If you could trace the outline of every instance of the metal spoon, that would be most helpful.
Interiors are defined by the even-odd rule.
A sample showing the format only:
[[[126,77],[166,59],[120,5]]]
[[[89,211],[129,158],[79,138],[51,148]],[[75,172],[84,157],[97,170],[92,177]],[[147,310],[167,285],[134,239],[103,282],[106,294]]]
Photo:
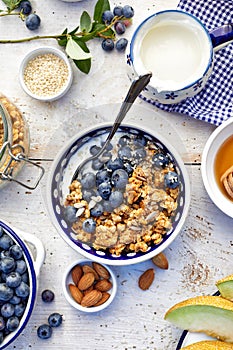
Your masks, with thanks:
[[[72,178],[71,182],[72,182],[79,177],[78,176],[82,168],[89,162],[101,156],[109,144],[119,127],[124,118],[131,107],[135,100],[143,89],[146,87],[150,80],[153,74],[149,73],[138,77],[138,78],[133,81],[125,98],[125,99],[122,104],[120,110],[118,114],[107,138],[103,146],[100,151],[96,154],[86,159],[78,165],[78,166]]]

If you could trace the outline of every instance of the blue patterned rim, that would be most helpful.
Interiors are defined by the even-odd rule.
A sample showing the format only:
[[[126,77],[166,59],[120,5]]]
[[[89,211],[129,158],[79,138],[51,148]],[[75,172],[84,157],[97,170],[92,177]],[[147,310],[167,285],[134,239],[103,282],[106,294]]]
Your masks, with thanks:
[[[132,252],[118,256],[112,254],[106,251],[96,250],[88,245],[77,240],[71,228],[64,218],[64,200],[62,192],[62,185],[64,177],[64,172],[67,167],[72,156],[85,144],[94,137],[97,137],[107,133],[110,127],[103,126],[90,131],[80,136],[75,136],[68,146],[66,145],[60,153],[55,161],[50,174],[47,193],[48,195],[48,207],[50,214],[52,220],[59,233],[67,243],[81,254],[93,260],[112,265],[122,265],[131,264],[148,259],[163,250],[165,244],[169,244],[176,236],[181,228],[185,219],[189,205],[189,199],[187,195],[189,188],[188,176],[185,168],[180,168],[184,166],[182,160],[177,161],[178,155],[174,157],[170,150],[171,146],[165,146],[164,143],[144,130],[135,127],[123,125],[119,129],[120,132],[132,134],[138,134],[143,132],[145,136],[159,146],[168,155],[175,165],[176,170],[180,177],[181,185],[178,206],[174,216],[173,228],[167,233],[162,242],[157,245],[151,246],[146,253],[140,252]],[[186,174],[184,179],[184,173]]]
[[[182,334],[179,340],[178,344],[176,348],[176,350],[180,350],[182,347],[184,343],[185,339],[189,332],[186,330],[185,329],[182,333]],[[220,294],[220,292],[218,291],[213,294],[215,296],[219,296]]]
[[[0,227],[2,227],[11,237],[23,250],[25,261],[27,262],[29,278],[30,280],[30,294],[26,308],[24,312],[24,314],[20,321],[19,327],[15,331],[11,333],[7,336],[6,337],[0,347],[1,350],[5,348],[10,344],[18,337],[25,327],[29,320],[33,310],[36,298],[37,282],[33,261],[26,245],[12,229],[4,223],[5,222],[0,221]]]

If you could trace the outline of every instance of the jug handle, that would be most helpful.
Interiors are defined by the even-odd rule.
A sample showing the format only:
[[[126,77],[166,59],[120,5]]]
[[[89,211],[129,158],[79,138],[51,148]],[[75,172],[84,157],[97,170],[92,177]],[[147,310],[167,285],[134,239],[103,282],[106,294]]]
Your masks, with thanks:
[[[214,29],[215,30],[210,31],[210,37],[212,42],[213,48],[215,52],[219,50],[233,41],[233,23],[229,23]]]

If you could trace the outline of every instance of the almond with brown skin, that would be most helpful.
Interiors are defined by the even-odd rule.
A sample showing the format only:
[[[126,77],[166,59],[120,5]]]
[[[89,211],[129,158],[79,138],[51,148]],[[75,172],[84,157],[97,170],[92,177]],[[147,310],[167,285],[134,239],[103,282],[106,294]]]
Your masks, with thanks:
[[[83,293],[78,289],[78,287],[73,284],[69,284],[69,289],[70,293],[73,298],[77,303],[81,304],[81,301],[83,297]]]
[[[72,270],[71,273],[72,279],[75,285],[77,286],[83,274],[83,271],[81,266],[80,265],[76,265]]]
[[[83,291],[83,295],[84,295],[88,293],[94,289],[94,284],[92,285],[87,289]]]
[[[92,265],[94,269],[98,274],[101,277],[105,279],[109,279],[110,278],[110,274],[108,270],[102,265],[98,263],[94,262],[93,261]]]
[[[88,265],[83,265],[82,268],[84,274],[88,273],[89,272],[93,273],[95,277],[95,280],[99,280],[99,276],[97,272],[96,273],[95,269]]]
[[[168,261],[164,253],[159,253],[159,254],[155,256],[152,258],[152,262],[158,267],[162,269],[168,269],[169,265]]]
[[[139,287],[143,290],[148,290],[151,285],[154,279],[154,269],[151,268],[151,269],[146,270],[139,278],[138,283]]]
[[[112,287],[112,283],[107,279],[103,279],[99,281],[95,284],[95,289],[96,289],[102,292],[106,292],[110,290]]]
[[[81,306],[85,307],[89,307],[94,306],[99,302],[102,297],[102,293],[100,291],[93,289],[93,290],[86,294],[83,298],[81,302]]]
[[[82,291],[86,290],[87,289],[92,285],[93,285],[94,281],[95,281],[95,277],[93,273],[89,272],[85,274],[81,277],[81,278],[78,284],[78,288]]]
[[[109,299],[110,295],[108,292],[102,292],[102,296],[100,300],[95,304],[95,307],[103,304]]]

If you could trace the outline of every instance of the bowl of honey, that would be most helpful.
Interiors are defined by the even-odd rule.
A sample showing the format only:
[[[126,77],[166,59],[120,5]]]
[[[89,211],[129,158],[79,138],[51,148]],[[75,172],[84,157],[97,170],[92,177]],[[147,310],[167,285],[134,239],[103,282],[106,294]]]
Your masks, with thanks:
[[[201,169],[203,182],[209,196],[215,205],[223,212],[227,215],[233,218],[233,118],[230,118],[215,129],[207,141],[203,151]]]

